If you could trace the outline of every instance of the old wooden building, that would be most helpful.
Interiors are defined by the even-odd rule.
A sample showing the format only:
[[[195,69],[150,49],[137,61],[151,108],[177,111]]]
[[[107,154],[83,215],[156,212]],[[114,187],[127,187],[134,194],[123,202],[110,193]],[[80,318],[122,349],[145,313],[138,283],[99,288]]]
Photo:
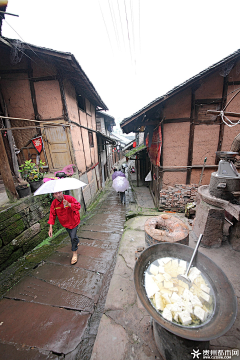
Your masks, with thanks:
[[[0,106],[1,124],[2,132],[4,143],[12,173],[17,174],[17,166],[29,159],[36,161],[38,154],[31,140],[39,137],[43,144],[43,149],[40,154],[40,159],[46,162],[46,169],[51,175],[70,164],[75,165],[76,173],[79,178],[87,184],[83,191],[86,205],[92,200],[97,191],[102,185],[100,178],[96,120],[96,111],[108,109],[102,100],[91,82],[73,55],[69,53],[60,52],[1,37],[0,46]]]
[[[198,74],[155,100],[121,122],[121,127],[124,133],[137,132],[143,132],[146,139],[153,143],[148,149],[148,165],[141,164],[141,176],[143,180],[150,169],[153,175],[151,185],[156,204],[159,205],[159,191],[169,185],[182,184],[198,184],[201,175],[204,159],[207,158],[206,164],[201,184],[209,184],[211,172],[216,171],[218,160],[216,156],[216,151],[230,151],[231,145],[235,137],[240,131],[240,125],[233,126],[240,117],[240,49],[234,53]],[[233,113],[238,113],[238,119]]]

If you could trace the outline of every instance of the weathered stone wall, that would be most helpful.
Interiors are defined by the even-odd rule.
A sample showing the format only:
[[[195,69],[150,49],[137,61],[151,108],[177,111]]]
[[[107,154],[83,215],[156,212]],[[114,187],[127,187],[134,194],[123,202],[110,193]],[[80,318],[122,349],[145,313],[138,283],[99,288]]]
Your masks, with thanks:
[[[198,189],[198,185],[194,184],[188,185],[181,184],[177,184],[173,187],[174,186],[168,186],[160,191],[160,196],[159,209],[162,210],[168,210],[180,212],[184,212],[185,210],[185,205],[188,203],[193,202],[195,201]]]
[[[41,196],[29,196],[18,200],[15,204],[11,205],[6,209],[0,211],[0,271],[5,269],[22,256],[34,248],[48,237],[48,232],[49,226],[47,223],[49,216],[50,205],[52,200],[46,195]],[[57,218],[53,229],[54,233],[61,228],[61,226]]]

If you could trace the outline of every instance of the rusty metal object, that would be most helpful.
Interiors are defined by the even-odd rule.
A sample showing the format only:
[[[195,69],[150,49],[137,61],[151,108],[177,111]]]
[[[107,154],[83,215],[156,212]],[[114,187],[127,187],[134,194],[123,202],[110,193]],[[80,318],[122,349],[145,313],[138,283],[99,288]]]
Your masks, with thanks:
[[[214,313],[212,317],[208,322],[197,328],[180,326],[164,319],[151,304],[151,303],[147,296],[144,285],[144,273],[150,264],[156,260],[163,257],[172,257],[188,261],[192,254],[192,249],[187,246],[179,244],[161,243],[152,246],[143,251],[136,262],[134,270],[134,281],[136,290],[140,300],[151,317],[160,325],[174,334],[183,338],[198,341],[208,341],[219,337],[226,333],[232,326],[236,318],[237,312],[237,301],[233,287],[224,273],[211,259],[199,252],[195,258],[194,265],[202,272],[209,282],[211,284],[215,297],[216,304]]]
[[[176,243],[181,243],[185,245],[189,245],[189,230],[187,225],[178,218],[168,214],[161,214],[160,216],[149,218],[145,223],[145,238],[146,246],[150,246],[154,244],[168,242],[173,243],[178,242]]]

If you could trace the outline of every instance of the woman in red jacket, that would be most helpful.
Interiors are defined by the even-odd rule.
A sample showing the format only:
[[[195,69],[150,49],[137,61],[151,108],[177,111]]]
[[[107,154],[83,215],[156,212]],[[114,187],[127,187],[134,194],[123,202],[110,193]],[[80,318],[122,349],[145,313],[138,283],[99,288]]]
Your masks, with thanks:
[[[55,223],[55,219],[57,215],[59,220],[59,221],[62,226],[65,227],[71,239],[73,255],[71,261],[72,266],[77,262],[77,252],[79,241],[77,234],[77,228],[80,222],[80,216],[79,211],[81,207],[80,203],[73,197],[69,195],[63,195],[63,192],[57,192],[53,193],[54,199],[51,205],[50,210],[50,214],[48,224],[50,224],[48,233],[51,238],[53,234],[53,229],[52,227]]]

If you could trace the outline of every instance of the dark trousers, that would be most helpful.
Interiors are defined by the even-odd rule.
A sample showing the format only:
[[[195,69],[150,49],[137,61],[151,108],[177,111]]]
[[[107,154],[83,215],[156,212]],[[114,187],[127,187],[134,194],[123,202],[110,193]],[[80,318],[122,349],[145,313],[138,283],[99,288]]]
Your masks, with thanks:
[[[72,246],[72,251],[76,251],[78,248],[79,239],[77,235],[77,230],[78,226],[74,227],[76,228],[70,229],[66,228],[67,231],[70,237]]]
[[[125,192],[120,192],[120,198],[122,203],[125,203]]]

